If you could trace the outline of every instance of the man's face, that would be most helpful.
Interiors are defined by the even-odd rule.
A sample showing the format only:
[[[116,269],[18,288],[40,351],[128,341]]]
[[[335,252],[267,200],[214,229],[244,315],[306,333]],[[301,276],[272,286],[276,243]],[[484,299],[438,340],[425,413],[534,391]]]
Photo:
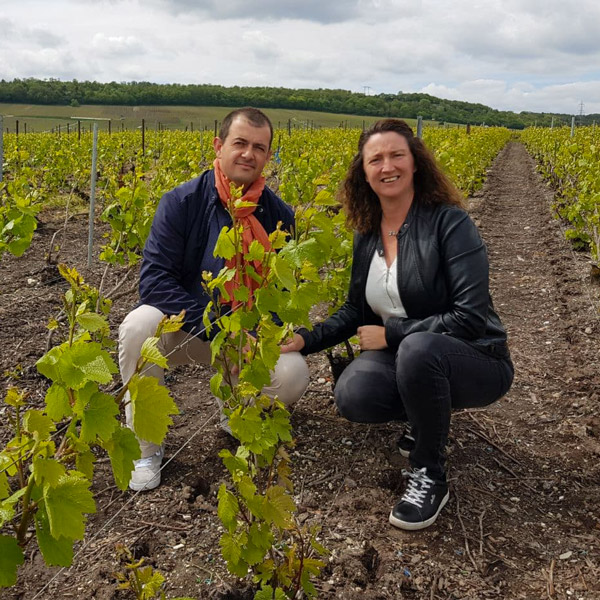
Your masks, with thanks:
[[[224,141],[216,137],[213,142],[216,155],[220,162],[221,168],[230,181],[234,182],[238,186],[247,187],[260,177],[263,169],[271,155],[269,146],[271,133],[268,124],[257,128],[251,124],[242,116],[238,116],[232,122],[227,136]]]

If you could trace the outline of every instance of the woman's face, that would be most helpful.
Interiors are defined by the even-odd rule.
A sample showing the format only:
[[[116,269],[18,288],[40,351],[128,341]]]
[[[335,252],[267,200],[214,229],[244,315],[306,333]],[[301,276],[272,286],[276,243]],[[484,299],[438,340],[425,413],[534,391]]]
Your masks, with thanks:
[[[363,147],[363,166],[367,181],[380,200],[412,200],[414,193],[413,175],[416,170],[413,156],[405,137],[395,132],[382,132],[371,135]]]

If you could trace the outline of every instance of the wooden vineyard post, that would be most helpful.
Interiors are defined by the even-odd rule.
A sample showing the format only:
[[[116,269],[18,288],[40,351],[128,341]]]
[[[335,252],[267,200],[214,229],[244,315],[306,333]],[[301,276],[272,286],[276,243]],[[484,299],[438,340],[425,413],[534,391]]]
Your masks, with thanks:
[[[422,135],[423,121],[422,116],[418,116],[417,119],[417,138],[422,139]]]

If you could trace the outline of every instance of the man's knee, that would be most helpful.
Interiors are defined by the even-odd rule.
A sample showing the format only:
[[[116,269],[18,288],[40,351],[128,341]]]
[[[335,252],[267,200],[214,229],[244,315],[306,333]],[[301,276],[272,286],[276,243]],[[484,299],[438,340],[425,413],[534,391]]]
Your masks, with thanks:
[[[119,327],[119,344],[122,346],[141,346],[146,339],[154,335],[159,324],[164,315],[161,311],[149,305],[141,305],[129,313],[127,315]]]
[[[286,406],[290,406],[300,399],[308,387],[309,379],[309,369],[303,356],[298,352],[290,352],[292,353],[281,354],[274,371],[271,385],[268,390],[264,390],[270,395],[277,396],[280,401]]]

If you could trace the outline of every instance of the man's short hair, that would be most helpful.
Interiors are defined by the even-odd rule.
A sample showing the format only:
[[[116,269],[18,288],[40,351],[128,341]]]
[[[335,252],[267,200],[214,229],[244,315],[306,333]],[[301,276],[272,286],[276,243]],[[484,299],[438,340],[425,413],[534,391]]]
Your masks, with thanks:
[[[228,136],[230,127],[234,119],[239,116],[244,118],[253,126],[258,127],[269,126],[270,131],[269,150],[271,146],[273,138],[273,127],[271,122],[267,115],[257,108],[249,107],[242,107],[244,108],[237,109],[227,114],[222,121],[218,136],[223,143]]]

